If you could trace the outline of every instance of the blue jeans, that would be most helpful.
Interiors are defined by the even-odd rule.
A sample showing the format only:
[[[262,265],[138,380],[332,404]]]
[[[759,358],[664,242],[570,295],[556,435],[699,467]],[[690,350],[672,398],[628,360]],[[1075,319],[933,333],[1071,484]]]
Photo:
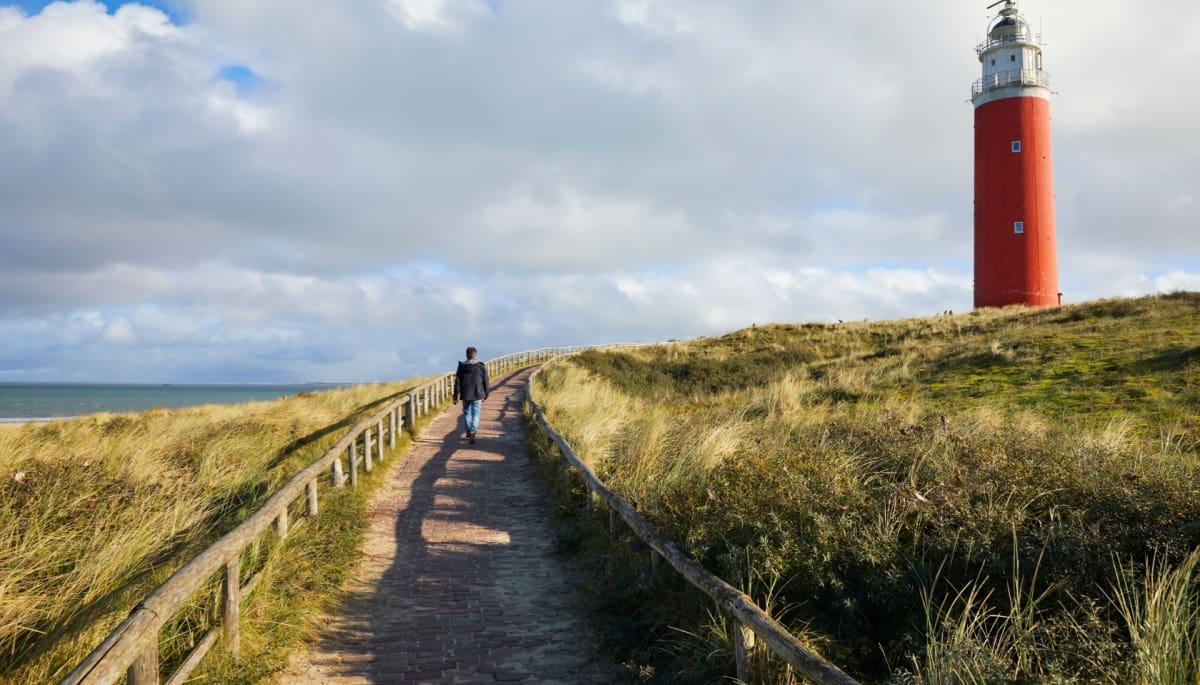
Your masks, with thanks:
[[[477,430],[482,400],[467,401],[463,400],[463,413],[467,431],[473,432]]]

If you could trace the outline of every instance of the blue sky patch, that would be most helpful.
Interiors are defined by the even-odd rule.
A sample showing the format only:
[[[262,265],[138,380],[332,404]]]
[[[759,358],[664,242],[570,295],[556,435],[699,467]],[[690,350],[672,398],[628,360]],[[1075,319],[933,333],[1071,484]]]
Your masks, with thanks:
[[[126,4],[137,4],[158,9],[167,15],[171,22],[176,25],[184,25],[187,21],[187,16],[181,4],[175,0],[144,0],[134,3],[111,0],[102,0],[102,4],[107,8],[109,14],[113,14],[117,9]],[[53,3],[49,0],[19,0],[15,2],[0,0],[0,6],[15,6],[21,9],[26,15],[31,16],[38,14],[48,5]]]
[[[218,70],[217,78],[233,83],[240,96],[259,89],[265,85],[265,81],[246,65],[227,65]]]

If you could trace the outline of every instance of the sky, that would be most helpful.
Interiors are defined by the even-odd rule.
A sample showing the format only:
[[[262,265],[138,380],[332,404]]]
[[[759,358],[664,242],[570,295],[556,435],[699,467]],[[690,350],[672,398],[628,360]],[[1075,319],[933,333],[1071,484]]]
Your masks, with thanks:
[[[967,99],[981,69],[974,50],[988,26],[987,2],[792,0],[199,0],[0,2],[0,381],[224,382],[375,381],[445,370],[472,344],[484,358],[541,346],[692,338],[764,323],[904,318],[971,309],[973,111]],[[1200,288],[1200,69],[1200,3],[1160,0],[1151,12],[1134,3],[1023,0],[1020,10],[1042,34],[1051,79],[1060,281],[1066,302]]]

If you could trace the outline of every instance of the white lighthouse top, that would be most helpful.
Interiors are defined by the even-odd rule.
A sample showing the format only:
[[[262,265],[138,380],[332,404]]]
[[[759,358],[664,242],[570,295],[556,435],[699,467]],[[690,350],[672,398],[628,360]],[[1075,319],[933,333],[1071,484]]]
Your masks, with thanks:
[[[1015,0],[1004,0],[1004,6],[995,18],[990,22],[986,41],[977,47],[977,53],[981,54],[986,50],[995,46],[1023,42],[1036,43],[1030,30],[1028,22],[1018,13]]]
[[[1028,96],[1048,98],[1050,94],[1050,76],[1043,71],[1040,37],[1033,34],[1027,21],[1018,12],[1016,0],[1001,0],[992,4],[989,9],[1003,4],[997,15],[989,22],[986,40],[975,47],[983,69],[982,78],[972,85],[972,102],[976,107],[994,100],[1011,97]]]

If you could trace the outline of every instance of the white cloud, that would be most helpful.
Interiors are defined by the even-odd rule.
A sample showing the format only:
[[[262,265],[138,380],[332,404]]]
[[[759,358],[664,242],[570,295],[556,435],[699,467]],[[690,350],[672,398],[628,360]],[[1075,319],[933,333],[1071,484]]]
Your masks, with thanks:
[[[0,8],[0,369],[56,369],[56,374],[147,378],[369,378],[426,371],[474,341],[496,351],[564,342],[685,337],[761,322],[895,317],[967,309],[970,303],[972,111],[963,101],[980,67],[971,50],[986,24],[983,8],[918,0],[907,5],[659,0],[580,2],[404,0],[296,5],[278,0],[207,0],[192,6],[186,26],[174,26],[161,11],[130,3],[111,15],[96,1],[51,4],[35,17]],[[1185,32],[1200,19],[1200,7],[1172,0],[1158,10],[1030,0],[1021,6],[1036,23],[1044,15],[1046,62],[1060,91],[1053,101],[1061,278],[1068,301],[1194,286],[1200,148],[1179,143],[1200,134],[1191,67],[1200,50]],[[240,90],[217,74],[229,65],[245,65],[271,87]]]
[[[1154,292],[1167,293],[1178,291],[1200,291],[1200,273],[1189,273],[1179,270],[1175,270],[1153,278],[1142,277],[1153,288]]]
[[[477,0],[384,0],[385,7],[392,16],[409,30],[435,33],[459,30],[464,23],[487,13],[487,6]]]
[[[71,73],[80,82],[86,83],[99,77],[94,72],[106,58],[139,49],[149,42],[179,40],[180,32],[161,11],[138,5],[124,5],[114,15],[108,15],[104,5],[93,0],[79,0],[71,3],[53,2],[38,15],[28,18],[11,8],[0,8],[0,87],[12,89],[16,79],[29,70],[41,68]]]
[[[693,26],[690,20],[690,13],[672,3],[659,0],[618,0],[615,4],[615,16],[621,23],[629,25],[657,36],[669,36],[686,33],[692,30]]]
[[[540,193],[512,194],[491,205],[483,207],[474,223],[479,227],[479,238],[466,233],[462,243],[467,251],[470,244],[486,241],[487,247],[477,249],[483,258],[511,268],[535,268],[549,271],[606,269],[618,265],[635,265],[650,262],[676,261],[682,256],[697,253],[699,235],[682,214],[662,211],[635,200],[616,197],[591,197],[575,189],[559,188]]]
[[[122,316],[110,322],[105,326],[102,334],[104,339],[108,342],[116,344],[130,344],[136,342],[137,338],[129,321]]]

